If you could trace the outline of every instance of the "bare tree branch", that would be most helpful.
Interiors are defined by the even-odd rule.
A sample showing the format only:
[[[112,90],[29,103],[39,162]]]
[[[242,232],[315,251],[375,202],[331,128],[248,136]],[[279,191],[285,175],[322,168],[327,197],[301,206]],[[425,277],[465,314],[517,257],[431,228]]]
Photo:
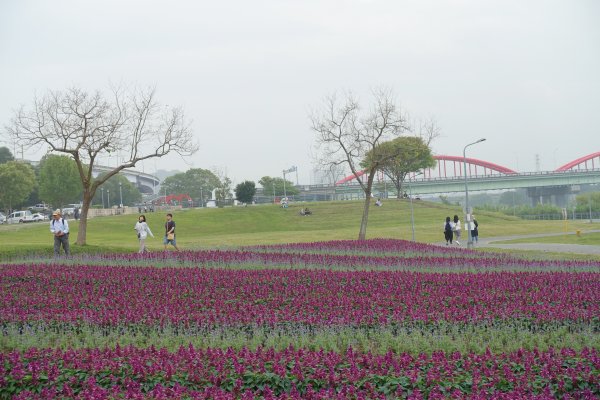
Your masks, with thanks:
[[[33,146],[45,145],[53,152],[70,154],[76,162],[84,191],[84,195],[78,240],[78,244],[85,244],[86,238],[87,210],[96,191],[101,184],[124,169],[134,167],[138,162],[151,158],[160,158],[172,152],[185,156],[193,154],[198,148],[189,124],[181,108],[161,109],[155,99],[155,89],[145,90],[134,90],[127,93],[119,88],[113,88],[110,96],[106,97],[98,91],[89,93],[75,87],[62,92],[58,91],[50,91],[42,98],[35,97],[30,111],[22,107],[16,113],[10,125],[5,128],[13,140]],[[121,164],[102,176],[94,179],[92,173],[93,167],[99,157],[116,151],[122,151],[128,154],[128,160],[122,160]]]
[[[335,94],[324,99],[323,104],[319,111],[313,111],[310,116],[311,128],[316,134],[319,151],[318,163],[333,168],[344,163],[357,178],[362,170],[361,163],[369,152],[374,153],[374,149],[382,142],[395,138],[407,129],[406,119],[396,105],[394,95],[391,89],[385,88],[379,88],[372,91],[374,101],[366,114],[362,115],[358,100],[350,93],[346,93],[343,100],[339,102]],[[377,167],[377,162],[369,166],[366,183],[361,179],[357,179],[366,197],[365,206],[359,236],[360,240],[365,239],[370,200],[373,181]]]

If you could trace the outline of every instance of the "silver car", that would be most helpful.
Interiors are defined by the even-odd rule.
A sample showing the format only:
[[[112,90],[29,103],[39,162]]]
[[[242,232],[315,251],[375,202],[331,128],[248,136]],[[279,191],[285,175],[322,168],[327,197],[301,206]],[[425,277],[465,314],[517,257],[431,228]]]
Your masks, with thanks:
[[[45,214],[41,213],[34,213],[32,216],[34,222],[39,222],[43,221],[48,220],[48,218]]]
[[[0,224],[2,224],[6,223],[6,217],[1,211],[0,213]]]

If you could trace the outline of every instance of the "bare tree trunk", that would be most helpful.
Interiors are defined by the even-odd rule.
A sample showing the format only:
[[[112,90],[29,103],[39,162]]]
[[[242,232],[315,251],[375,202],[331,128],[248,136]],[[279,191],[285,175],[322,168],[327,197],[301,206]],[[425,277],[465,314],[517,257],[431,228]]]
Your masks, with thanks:
[[[76,244],[81,246],[86,245],[87,221],[88,211],[93,197],[88,190],[84,190],[83,198],[83,202],[79,222],[79,227],[77,239]]]
[[[366,188],[365,186],[365,196],[366,196],[364,205],[362,218],[359,233],[358,240],[366,240],[366,232],[367,228],[369,211],[371,199],[372,187],[376,170],[375,168],[369,172]]]

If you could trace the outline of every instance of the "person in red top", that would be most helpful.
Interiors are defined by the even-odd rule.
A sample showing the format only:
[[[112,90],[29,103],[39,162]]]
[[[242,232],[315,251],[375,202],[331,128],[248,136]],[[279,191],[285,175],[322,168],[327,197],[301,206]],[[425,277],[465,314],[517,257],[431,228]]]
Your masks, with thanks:
[[[166,216],[165,230],[165,234],[163,242],[165,252],[167,249],[167,245],[170,244],[178,251],[180,251],[176,244],[175,231],[176,224],[172,219],[172,214],[168,213]]]

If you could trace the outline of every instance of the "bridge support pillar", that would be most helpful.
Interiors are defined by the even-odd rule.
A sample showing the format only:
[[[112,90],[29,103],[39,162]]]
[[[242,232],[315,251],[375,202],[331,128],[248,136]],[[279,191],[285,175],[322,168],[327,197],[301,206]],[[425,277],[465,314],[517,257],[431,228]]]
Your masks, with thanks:
[[[579,191],[579,186],[552,186],[550,187],[533,187],[527,188],[527,196],[531,199],[531,203],[534,207],[539,204],[553,204],[559,207],[566,207],[568,204],[569,196]]]

